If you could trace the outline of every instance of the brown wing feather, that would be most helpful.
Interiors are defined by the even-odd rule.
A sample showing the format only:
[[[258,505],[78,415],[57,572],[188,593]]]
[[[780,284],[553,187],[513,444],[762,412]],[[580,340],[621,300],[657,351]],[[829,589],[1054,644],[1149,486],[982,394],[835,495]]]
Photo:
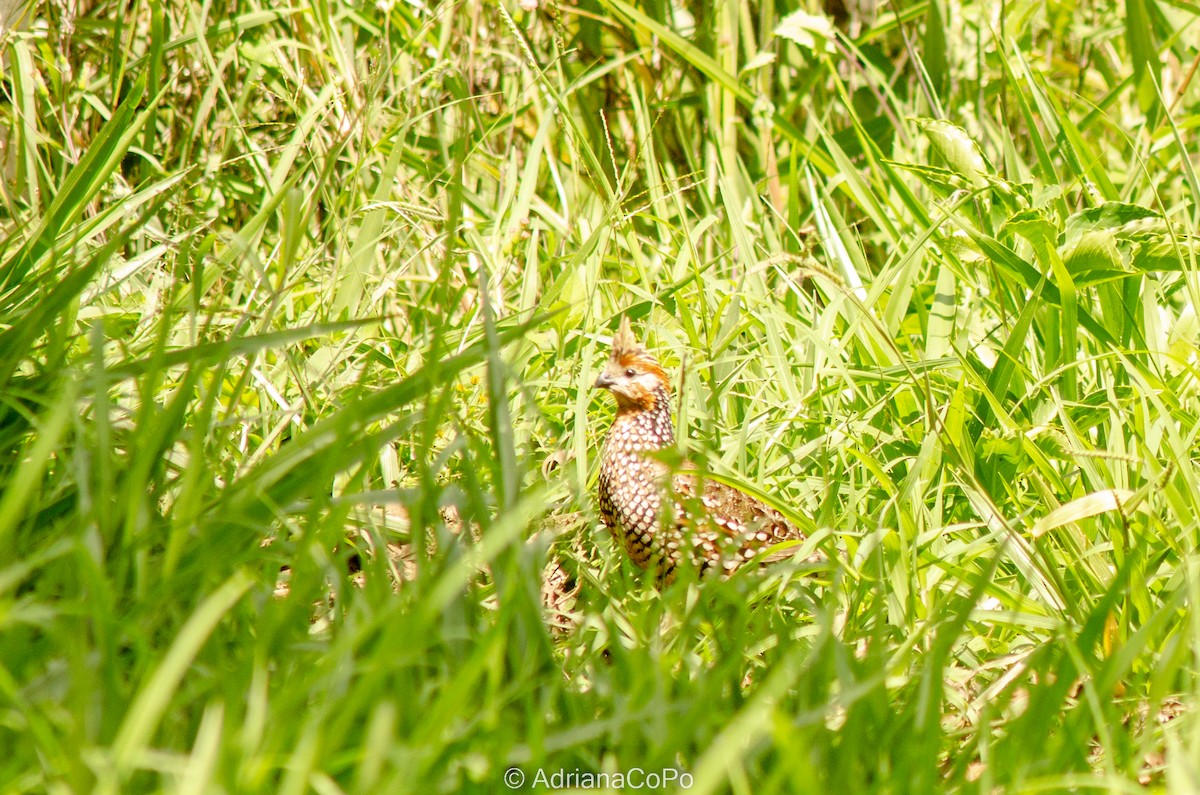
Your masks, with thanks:
[[[696,474],[680,473],[672,479],[672,489],[675,500],[676,532],[682,539],[691,536],[691,544],[684,542],[681,546],[690,551],[702,570],[714,568],[731,572],[770,546],[789,540],[804,540],[804,535],[779,512],[756,498],[728,485],[710,478],[703,478],[703,494],[697,497],[701,480]],[[767,562],[790,556],[791,550],[770,555]]]

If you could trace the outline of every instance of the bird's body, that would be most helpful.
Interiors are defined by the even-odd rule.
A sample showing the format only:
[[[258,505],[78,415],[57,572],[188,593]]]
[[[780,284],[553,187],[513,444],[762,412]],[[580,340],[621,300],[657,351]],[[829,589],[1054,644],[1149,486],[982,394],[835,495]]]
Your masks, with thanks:
[[[665,371],[633,336],[626,318],[614,338],[611,358],[595,385],[613,391],[619,409],[603,445],[598,493],[601,516],[608,529],[640,568],[654,567],[661,581],[671,582],[679,565],[689,564],[701,571],[730,572],[771,546],[786,541],[803,539],[803,535],[775,509],[735,488],[699,474],[691,466],[676,474],[654,453],[675,446],[674,428],[670,412],[670,389]]]

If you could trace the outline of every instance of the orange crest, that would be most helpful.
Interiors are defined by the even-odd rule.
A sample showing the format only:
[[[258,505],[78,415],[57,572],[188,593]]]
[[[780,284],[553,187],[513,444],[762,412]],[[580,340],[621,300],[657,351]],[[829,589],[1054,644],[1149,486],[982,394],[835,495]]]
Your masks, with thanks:
[[[657,374],[665,387],[669,383],[667,375],[655,357],[648,352],[644,345],[639,342],[632,332],[628,316],[623,316],[618,331],[613,335],[610,361],[617,364],[621,368],[636,365],[647,371]]]
[[[632,332],[628,316],[623,316],[618,330],[614,335],[612,341],[611,358],[615,361],[620,361],[629,356],[635,356],[646,355],[646,350],[642,344],[638,342]]]

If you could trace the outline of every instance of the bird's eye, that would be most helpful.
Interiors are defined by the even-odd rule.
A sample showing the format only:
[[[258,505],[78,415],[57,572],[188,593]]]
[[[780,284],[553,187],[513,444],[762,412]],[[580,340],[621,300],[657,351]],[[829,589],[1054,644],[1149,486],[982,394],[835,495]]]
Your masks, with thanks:
[[[625,372],[626,377],[633,378],[636,374],[636,370],[633,368],[628,368]]]

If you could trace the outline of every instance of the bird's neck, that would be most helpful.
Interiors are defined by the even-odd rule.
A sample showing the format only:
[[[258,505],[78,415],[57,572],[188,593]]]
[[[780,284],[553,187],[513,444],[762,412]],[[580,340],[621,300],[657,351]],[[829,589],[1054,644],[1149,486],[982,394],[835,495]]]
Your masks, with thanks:
[[[672,447],[675,443],[674,427],[670,411],[670,393],[666,387],[660,386],[653,391],[653,403],[648,407],[640,406],[620,407],[610,433],[620,430],[637,431],[622,437],[637,440],[636,446],[638,450],[657,450]]]

